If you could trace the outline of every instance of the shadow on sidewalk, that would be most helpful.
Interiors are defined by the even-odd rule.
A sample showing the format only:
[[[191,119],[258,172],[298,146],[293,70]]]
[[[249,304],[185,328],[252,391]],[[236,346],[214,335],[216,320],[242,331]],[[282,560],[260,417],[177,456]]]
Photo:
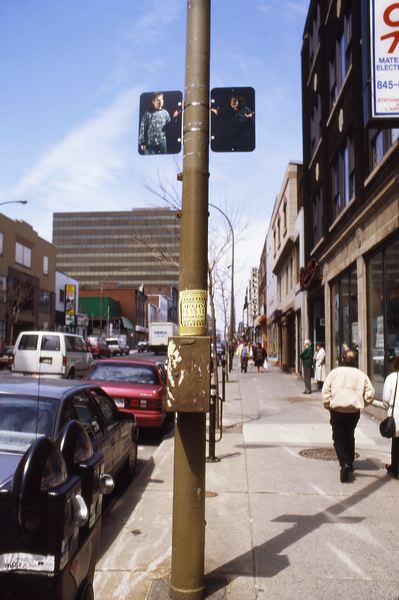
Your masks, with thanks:
[[[314,515],[308,515],[286,514],[274,519],[273,522],[291,523],[295,525],[282,533],[219,567],[206,575],[207,594],[216,592],[226,586],[226,582],[241,576],[271,578],[289,566],[289,560],[287,556],[282,554],[283,551],[324,524],[334,522],[337,518],[340,523],[360,523],[365,517],[346,517],[340,515],[348,509],[353,507],[359,502],[368,497],[384,486],[390,480],[380,477],[354,495],[338,502]]]

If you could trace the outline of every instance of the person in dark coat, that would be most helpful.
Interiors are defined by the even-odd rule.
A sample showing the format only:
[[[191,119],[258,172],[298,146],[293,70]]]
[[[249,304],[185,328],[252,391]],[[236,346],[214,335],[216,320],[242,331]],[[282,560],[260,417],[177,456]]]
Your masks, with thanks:
[[[307,339],[304,343],[304,349],[300,355],[301,360],[302,358],[303,370],[303,374],[305,386],[304,394],[312,394],[311,383],[311,371],[313,363],[313,352],[312,348],[311,341]]]
[[[257,371],[260,372],[263,367],[264,360],[267,358],[266,352],[264,348],[262,346],[260,342],[258,342],[255,347],[253,351],[253,355],[255,367],[257,367]]]

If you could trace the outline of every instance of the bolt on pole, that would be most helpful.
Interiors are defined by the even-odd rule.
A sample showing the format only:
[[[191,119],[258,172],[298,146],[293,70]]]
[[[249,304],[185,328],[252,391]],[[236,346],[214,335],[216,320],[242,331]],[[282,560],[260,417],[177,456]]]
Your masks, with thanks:
[[[209,81],[210,59],[210,0],[187,0],[187,28],[183,139],[184,152],[182,181],[183,187],[180,257],[179,298],[179,336],[207,336],[207,305],[208,196],[209,176]],[[176,412],[175,440],[173,502],[172,553],[170,596],[172,600],[202,600],[205,593],[204,572],[205,524],[205,470],[206,412]],[[184,306],[189,308],[188,312],[197,312],[197,318],[190,327],[184,319],[185,311]],[[204,369],[209,368],[209,358],[204,355]]]

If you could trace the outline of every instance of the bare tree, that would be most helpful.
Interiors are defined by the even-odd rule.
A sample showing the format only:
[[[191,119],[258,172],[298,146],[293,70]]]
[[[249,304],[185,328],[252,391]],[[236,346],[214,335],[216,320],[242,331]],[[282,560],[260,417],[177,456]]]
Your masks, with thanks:
[[[8,315],[10,324],[10,331],[9,340],[10,346],[13,342],[14,330],[15,326],[19,321],[21,313],[32,300],[33,296],[33,287],[30,281],[22,279],[10,279],[7,286],[7,298],[6,302]]]

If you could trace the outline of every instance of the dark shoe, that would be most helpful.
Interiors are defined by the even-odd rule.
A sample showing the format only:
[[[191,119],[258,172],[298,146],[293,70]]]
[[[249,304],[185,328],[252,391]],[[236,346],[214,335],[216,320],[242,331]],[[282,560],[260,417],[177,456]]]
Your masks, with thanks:
[[[340,475],[340,481],[344,483],[350,483],[352,480],[352,470],[351,466],[346,464],[341,468]]]
[[[398,472],[393,470],[392,466],[387,464],[386,466],[385,464],[386,471],[387,469],[387,474],[394,478],[398,478]]]

